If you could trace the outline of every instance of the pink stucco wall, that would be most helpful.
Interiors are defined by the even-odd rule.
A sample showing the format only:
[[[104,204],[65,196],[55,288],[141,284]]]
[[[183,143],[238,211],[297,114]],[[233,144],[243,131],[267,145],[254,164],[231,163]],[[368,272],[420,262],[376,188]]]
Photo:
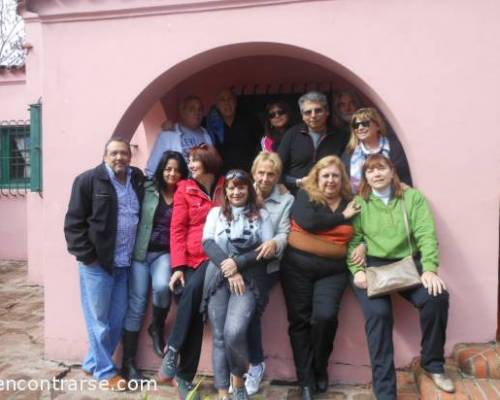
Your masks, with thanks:
[[[150,128],[163,117],[153,110],[164,95],[175,97],[195,89],[208,101],[218,87],[232,84],[241,79],[278,81],[280,74],[306,76],[331,72],[331,78],[354,85],[381,109],[400,136],[409,157],[416,185],[426,193],[436,214],[442,253],[442,274],[452,292],[447,352],[455,342],[493,340],[496,327],[498,232],[498,135],[499,115],[495,106],[499,85],[500,56],[496,50],[500,44],[497,25],[500,14],[500,4],[493,0],[482,0],[480,7],[472,0],[423,2],[416,0],[301,1],[278,5],[267,5],[273,1],[222,1],[188,2],[158,1],[153,9],[148,1],[131,0],[128,10],[115,11],[124,3],[110,0],[98,4],[81,1],[61,3],[49,0],[35,3],[42,22],[43,57],[39,58],[37,72],[42,71],[44,146],[44,187],[43,210],[38,226],[43,235],[38,242],[30,242],[29,254],[39,254],[45,287],[45,351],[47,358],[79,361],[86,350],[86,334],[80,310],[77,269],[74,259],[66,253],[62,224],[72,181],[76,174],[100,162],[103,143],[115,130],[131,137],[144,119],[135,139],[142,157],[152,138]],[[350,292],[344,298],[331,371],[335,380],[349,382],[369,379],[368,359],[361,312]],[[276,289],[263,321],[270,376],[294,379],[286,328],[286,314],[280,290]],[[397,366],[406,365],[419,351],[418,318],[408,305],[397,300],[395,336]],[[290,68],[275,70],[266,63],[272,57],[289,57],[300,61],[290,61]],[[153,367],[159,363],[145,344],[140,356],[141,365]],[[205,70],[227,61],[226,67],[209,81],[200,78]],[[210,370],[209,352],[210,342],[206,338],[201,370]],[[307,60],[309,68],[298,69]],[[91,15],[92,7],[102,9]]]
[[[8,189],[4,189],[0,194],[0,233],[0,258],[4,259],[27,260],[27,237],[26,196],[21,196],[14,190],[9,194]],[[0,125],[19,124],[24,124],[29,118],[28,105],[26,93],[26,73],[22,70],[4,70],[0,72]]]

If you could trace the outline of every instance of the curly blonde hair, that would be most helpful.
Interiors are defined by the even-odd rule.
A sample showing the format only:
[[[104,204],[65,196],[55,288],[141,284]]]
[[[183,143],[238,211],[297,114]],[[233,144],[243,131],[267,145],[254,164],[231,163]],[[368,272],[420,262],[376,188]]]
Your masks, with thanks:
[[[354,112],[351,119],[351,134],[349,142],[347,146],[347,152],[352,153],[359,144],[359,140],[352,125],[355,121],[359,121],[368,120],[377,124],[381,136],[387,136],[387,128],[385,123],[382,117],[378,111],[374,108],[370,107],[361,108]]]
[[[327,156],[319,160],[312,168],[305,180],[304,185],[304,189],[308,194],[310,201],[320,204],[327,205],[327,199],[318,186],[319,176],[321,170],[332,165],[336,166],[340,172],[341,176],[341,183],[340,196],[346,200],[350,200],[353,196],[350,181],[345,168],[339,157],[332,155],[331,156]]]

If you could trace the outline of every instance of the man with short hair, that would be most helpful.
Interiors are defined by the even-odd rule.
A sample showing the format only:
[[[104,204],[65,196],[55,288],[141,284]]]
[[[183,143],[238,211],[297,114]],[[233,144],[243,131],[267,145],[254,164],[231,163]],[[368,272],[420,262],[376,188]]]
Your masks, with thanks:
[[[106,142],[103,161],[100,165],[77,176],[73,184],[70,200],[65,219],[64,229],[68,250],[78,260],[82,308],[88,333],[90,349],[82,365],[83,371],[98,380],[106,380],[111,390],[125,390],[127,383],[118,373],[112,358],[115,349],[121,337],[128,299],[128,277],[139,218],[140,204],[143,192],[143,174],[139,169],[130,166],[131,154],[129,142],[119,137],[115,137]]]
[[[223,173],[233,169],[241,169],[249,172],[253,161],[258,152],[263,129],[256,117],[247,113],[238,106],[236,95],[229,89],[225,87],[216,97],[215,112],[210,112],[207,118],[207,128],[223,160]]]
[[[193,94],[184,98],[179,105],[180,122],[174,125],[173,130],[161,131],[152,150],[145,170],[147,175],[151,177],[154,173],[161,158],[164,152],[168,150],[177,151],[182,154],[187,164],[189,161],[189,153],[192,148],[204,144],[212,145],[212,140],[209,134],[201,125],[203,117],[203,105],[201,99]]]
[[[298,101],[303,123],[296,125],[288,130],[285,134],[278,149],[278,153],[283,163],[283,179],[285,184],[294,195],[303,184],[303,180],[317,161],[325,156],[332,155],[341,156],[347,144],[349,138],[344,135],[332,131],[328,126],[329,112],[327,99],[325,95],[319,92],[311,91],[301,96]]]

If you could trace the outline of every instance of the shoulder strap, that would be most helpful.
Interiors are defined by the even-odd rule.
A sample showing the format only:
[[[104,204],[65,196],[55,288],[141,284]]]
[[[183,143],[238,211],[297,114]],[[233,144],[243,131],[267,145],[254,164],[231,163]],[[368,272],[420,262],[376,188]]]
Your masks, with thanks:
[[[411,234],[409,223],[408,215],[405,201],[404,196],[404,194],[403,194],[401,202],[406,232],[407,236],[407,239],[411,254],[409,255],[413,255],[413,246],[412,246],[410,234]]]

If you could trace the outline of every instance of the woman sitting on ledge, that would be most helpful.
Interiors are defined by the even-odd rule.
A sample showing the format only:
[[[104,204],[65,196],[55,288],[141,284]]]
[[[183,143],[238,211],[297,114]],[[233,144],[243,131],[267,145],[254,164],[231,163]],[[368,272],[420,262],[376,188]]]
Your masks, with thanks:
[[[421,285],[397,293],[419,309],[422,337],[421,364],[438,388],[448,392],[454,392],[454,383],[444,372],[444,350],[448,313],[449,297],[444,283],[437,273],[439,264],[438,255],[438,245],[433,216],[427,201],[419,191],[411,188],[403,190],[392,161],[380,154],[369,156],[362,169],[362,178],[359,195],[356,200],[361,207],[361,213],[353,219],[354,236],[349,245],[348,265],[353,277],[354,291],[362,307],[366,322],[365,326],[372,368],[373,386],[377,400],[397,400],[396,377],[394,365],[394,353],[392,337],[393,315],[391,299],[390,295],[369,298],[367,294],[367,279],[364,266],[377,267],[400,260],[407,256],[412,255],[421,276]],[[362,242],[366,243],[367,251],[366,261],[351,257],[353,250]]]

